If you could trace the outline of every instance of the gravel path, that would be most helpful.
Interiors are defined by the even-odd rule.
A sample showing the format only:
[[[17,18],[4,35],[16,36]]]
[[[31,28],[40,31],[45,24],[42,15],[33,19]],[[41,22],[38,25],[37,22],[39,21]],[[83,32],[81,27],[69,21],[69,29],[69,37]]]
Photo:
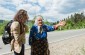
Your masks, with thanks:
[[[72,38],[62,41],[53,43],[49,45],[50,50],[51,54],[49,55],[85,55],[85,36],[84,35],[80,35],[82,36],[79,36]]]

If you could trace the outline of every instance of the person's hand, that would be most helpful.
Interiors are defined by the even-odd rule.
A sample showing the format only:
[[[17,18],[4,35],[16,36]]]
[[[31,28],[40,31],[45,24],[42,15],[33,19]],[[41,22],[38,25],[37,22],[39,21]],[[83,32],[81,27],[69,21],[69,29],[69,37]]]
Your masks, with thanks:
[[[65,21],[61,21],[57,24],[60,26],[65,26],[66,22]]]
[[[58,24],[54,25],[55,30],[56,29],[60,26],[65,26],[66,22],[64,21],[60,21]]]

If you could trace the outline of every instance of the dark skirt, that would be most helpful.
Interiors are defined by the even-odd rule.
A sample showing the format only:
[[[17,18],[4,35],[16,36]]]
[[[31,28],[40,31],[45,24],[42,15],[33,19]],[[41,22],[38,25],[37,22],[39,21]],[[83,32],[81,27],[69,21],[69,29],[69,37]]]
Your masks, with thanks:
[[[47,39],[42,39],[44,40],[37,40],[32,43],[31,50],[31,55],[50,55],[50,52],[48,48],[48,43]]]
[[[22,44],[22,48],[20,53],[16,53],[14,50],[14,55],[24,55],[24,50],[25,52],[24,48],[25,48],[24,44]]]

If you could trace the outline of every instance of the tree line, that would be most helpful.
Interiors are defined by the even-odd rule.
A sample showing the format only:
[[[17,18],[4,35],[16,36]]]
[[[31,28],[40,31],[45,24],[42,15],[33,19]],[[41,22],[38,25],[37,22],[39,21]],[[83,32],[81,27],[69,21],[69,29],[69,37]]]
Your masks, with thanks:
[[[62,20],[60,21],[66,21],[66,25],[62,27],[59,27],[58,30],[63,30],[76,29],[80,29],[85,28],[85,16],[83,12],[81,13],[76,13],[71,15],[66,18],[65,18]],[[3,34],[5,25],[10,21],[5,21],[1,23],[0,24],[0,35]],[[34,20],[30,20],[27,24],[29,26],[29,30],[31,28],[34,23]],[[53,25],[58,23],[59,21],[52,23],[53,22],[48,22],[47,19],[44,23],[48,25]],[[34,19],[35,19],[35,18],[34,17]]]
[[[85,16],[83,12],[81,13],[76,13],[67,17],[67,18],[62,19],[65,21],[66,21],[66,25],[63,27],[61,27],[61,31],[62,30],[68,29],[66,30],[71,29],[80,29],[85,28]],[[58,23],[58,22],[57,21],[57,23]]]

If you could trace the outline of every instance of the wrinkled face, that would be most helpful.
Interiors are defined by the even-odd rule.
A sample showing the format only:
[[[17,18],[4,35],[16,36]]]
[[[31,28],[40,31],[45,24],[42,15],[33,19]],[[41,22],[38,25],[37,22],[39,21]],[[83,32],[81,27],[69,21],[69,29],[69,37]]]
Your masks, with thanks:
[[[42,26],[43,24],[42,17],[37,17],[38,26]]]

